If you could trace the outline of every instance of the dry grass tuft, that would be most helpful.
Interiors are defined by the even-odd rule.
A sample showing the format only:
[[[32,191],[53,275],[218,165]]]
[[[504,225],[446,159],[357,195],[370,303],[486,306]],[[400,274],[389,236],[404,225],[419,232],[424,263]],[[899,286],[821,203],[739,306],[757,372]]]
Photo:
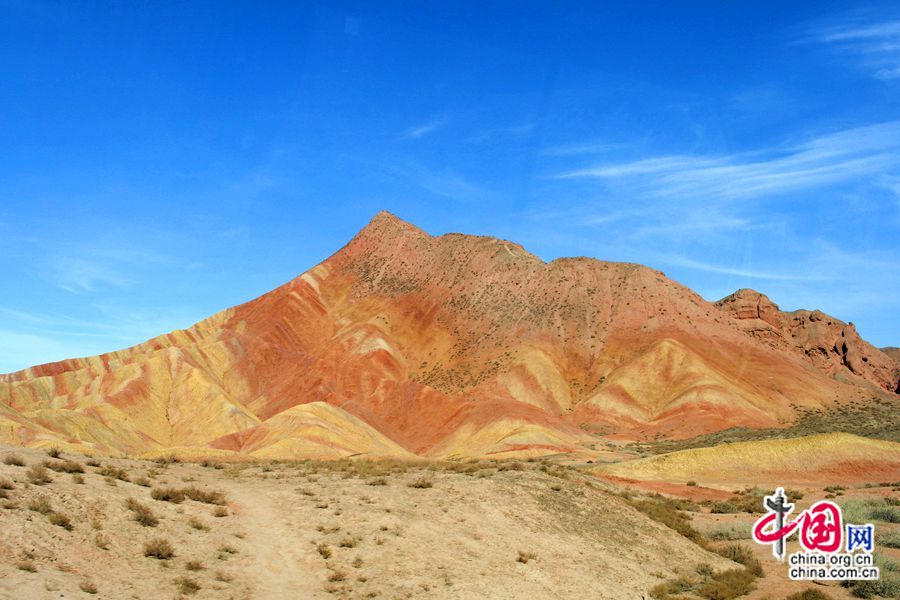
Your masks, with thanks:
[[[127,472],[122,468],[111,465],[104,465],[98,470],[98,474],[105,477],[123,481],[124,482],[130,482],[130,478]]]
[[[32,484],[39,485],[44,485],[52,482],[52,478],[45,467],[41,465],[32,465],[25,474]]]
[[[190,571],[199,571],[204,569],[203,563],[197,560],[192,560],[185,563],[185,568]]]
[[[175,580],[175,582],[180,592],[187,595],[193,595],[201,589],[201,585],[194,579],[186,577],[182,577]]]
[[[321,543],[317,545],[317,550],[321,557],[327,560],[327,559],[331,558],[332,554],[330,547],[327,544]]]
[[[537,555],[531,552],[525,552],[520,550],[518,553],[517,562],[521,563],[526,564],[531,560],[535,560],[537,557]]]
[[[228,510],[223,506],[218,506],[213,510],[212,515],[215,517],[220,518],[228,516]]]
[[[422,476],[413,481],[408,483],[408,487],[418,489],[425,489],[433,487],[433,481],[429,478]]]
[[[61,455],[61,451],[59,448],[54,446],[50,448],[46,451],[48,455],[49,456],[53,458],[57,458]]]
[[[188,523],[190,527],[196,530],[203,531],[208,531],[210,527],[200,520],[195,517],[191,517]]]
[[[14,484],[9,480],[4,478],[0,478],[0,490],[10,490],[14,489]]]
[[[14,453],[5,455],[3,459],[3,463],[10,466],[17,466],[22,467],[26,464],[24,460],[20,455]]]
[[[75,461],[66,460],[64,461],[43,461],[43,466],[54,471],[68,473],[84,473],[85,471],[83,465]]]
[[[125,502],[125,507],[133,513],[133,520],[142,525],[148,527],[154,527],[158,525],[159,520],[148,506],[132,498],[128,498]]]
[[[46,515],[50,514],[53,510],[50,499],[45,495],[41,495],[33,498],[28,502],[27,507],[29,510]]]
[[[71,532],[74,528],[70,518],[66,515],[62,513],[56,512],[52,512],[48,517],[49,522],[54,525],[58,526]]]
[[[145,543],[144,548],[144,556],[155,558],[161,560],[168,560],[175,556],[174,550],[170,542],[163,538],[155,538]]]

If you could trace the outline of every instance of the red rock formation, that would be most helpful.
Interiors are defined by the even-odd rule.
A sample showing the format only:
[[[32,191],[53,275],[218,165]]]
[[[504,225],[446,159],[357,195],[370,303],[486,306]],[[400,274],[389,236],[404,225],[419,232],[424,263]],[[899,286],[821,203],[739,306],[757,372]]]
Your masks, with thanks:
[[[578,258],[544,262],[513,243],[492,238],[452,234],[436,237],[383,212],[341,250],[310,271],[267,294],[194,325],[120,352],[44,365],[0,377],[0,443],[77,444],[103,452],[139,454],[174,448],[194,456],[205,448],[264,456],[375,454],[449,456],[573,451],[595,442],[594,431],[628,437],[684,437],[734,426],[765,427],[791,424],[797,406],[818,407],[879,393],[871,384],[887,389],[882,355],[858,338],[854,329],[819,313],[783,313],[764,296],[744,290],[714,305],[656,271],[639,265]]]
[[[774,347],[802,353],[814,366],[829,375],[854,375],[890,392],[897,391],[898,382],[895,363],[893,359],[861,338],[852,323],[847,324],[818,310],[799,310],[791,312],[783,312],[765,295],[750,289],[742,289],[715,303],[718,307],[730,313],[749,336],[764,340]]]

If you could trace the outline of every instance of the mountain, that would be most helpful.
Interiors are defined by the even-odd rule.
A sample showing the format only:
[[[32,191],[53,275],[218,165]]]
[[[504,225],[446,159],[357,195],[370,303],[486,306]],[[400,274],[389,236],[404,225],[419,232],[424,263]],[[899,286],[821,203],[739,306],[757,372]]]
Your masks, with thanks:
[[[436,237],[382,211],[340,251],[306,273],[253,301],[221,312],[189,328],[166,334],[125,350],[37,366],[0,377],[0,443],[34,446],[59,445],[89,453],[141,456],[172,452],[193,456],[332,457],[353,455],[449,457],[588,452],[600,434],[623,439],[684,438],[732,427],[788,427],[806,410],[825,410],[894,395],[898,388],[897,362],[860,338],[853,327],[818,311],[781,312],[765,295],[744,289],[713,304],[655,270],[640,265],[574,258],[544,262],[513,242],[454,233]]]

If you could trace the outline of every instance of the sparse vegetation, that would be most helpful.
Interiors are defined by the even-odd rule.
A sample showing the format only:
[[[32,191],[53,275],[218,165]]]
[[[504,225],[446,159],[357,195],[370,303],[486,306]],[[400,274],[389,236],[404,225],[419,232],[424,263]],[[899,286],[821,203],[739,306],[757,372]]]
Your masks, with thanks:
[[[74,527],[72,523],[70,518],[66,515],[62,513],[58,512],[54,512],[48,515],[48,519],[51,524],[58,526],[68,531],[72,531]]]
[[[707,582],[700,586],[697,591],[700,596],[709,600],[730,600],[747,594],[755,588],[754,575],[745,569],[733,569],[714,574]]]
[[[45,467],[41,465],[35,464],[30,467],[26,473],[28,480],[35,485],[45,485],[53,482],[52,478]]]
[[[536,553],[522,551],[518,551],[518,556],[516,560],[521,563],[526,564],[531,560],[535,560],[537,557]]]
[[[204,569],[203,563],[197,560],[191,560],[186,562],[185,568],[190,571],[199,571]]]
[[[188,522],[189,526],[195,530],[204,531],[208,531],[209,527],[202,521],[195,517],[191,517]]]
[[[98,470],[98,474],[105,477],[126,482],[130,482],[130,477],[125,469],[111,465],[104,465]]]
[[[3,463],[10,466],[17,466],[22,467],[26,464],[23,458],[17,454],[13,453],[5,455],[3,459]]]
[[[150,527],[158,526],[159,520],[148,506],[132,498],[128,498],[125,502],[125,507],[133,513],[132,519],[143,526]]]
[[[786,597],[785,600],[832,600],[830,596],[818,590],[810,588],[801,592],[792,594]]]
[[[737,544],[729,544],[721,548],[714,550],[719,554],[724,557],[745,566],[748,572],[757,577],[762,576],[763,573],[761,564],[753,555],[752,551],[748,546]]]
[[[144,548],[144,556],[155,558],[159,560],[167,560],[173,558],[175,555],[174,549],[169,541],[163,538],[155,538],[145,543]]]
[[[195,486],[183,488],[175,488],[171,487],[161,488],[153,488],[151,491],[151,497],[156,500],[161,501],[165,501],[178,504],[187,499],[203,503],[217,505],[224,505],[226,501],[223,493],[219,491],[205,490]]]
[[[317,550],[321,557],[325,559],[331,558],[332,554],[330,547],[327,544],[321,543],[317,545]]]
[[[58,447],[53,447],[47,449],[47,455],[53,458],[57,458],[61,455],[61,451]]]
[[[631,499],[627,500],[629,504],[652,519],[663,524],[679,533],[688,539],[700,545],[705,545],[706,541],[702,534],[691,526],[689,518],[677,508],[678,502],[671,499],[659,497],[657,498],[637,500]]]
[[[45,495],[40,495],[35,497],[34,497],[28,502],[27,506],[28,510],[40,513],[46,515],[50,514],[53,510],[50,499]]]
[[[82,464],[71,460],[67,460],[63,461],[45,461],[41,464],[47,468],[56,472],[73,473],[84,473],[85,470]]]
[[[194,579],[186,577],[179,577],[175,582],[180,592],[187,595],[193,595],[201,589],[201,585]]]

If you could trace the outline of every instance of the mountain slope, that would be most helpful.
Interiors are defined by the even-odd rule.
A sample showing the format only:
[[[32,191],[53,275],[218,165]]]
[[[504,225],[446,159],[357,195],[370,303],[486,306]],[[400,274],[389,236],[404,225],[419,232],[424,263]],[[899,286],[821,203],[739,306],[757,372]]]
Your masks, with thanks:
[[[578,258],[544,262],[511,241],[455,234],[433,237],[387,213],[381,213],[345,247],[309,272],[252,301],[222,312],[195,325],[110,354],[43,365],[0,377],[0,442],[26,445],[75,444],[83,451],[137,455],[172,448],[216,449],[229,452],[279,454],[325,453],[413,454],[439,456],[570,452],[591,444],[597,431],[628,438],[687,437],[732,426],[765,427],[790,425],[798,407],[819,408],[893,393],[897,386],[880,365],[891,360],[828,316],[829,336],[837,326],[848,347],[828,341],[840,359],[823,360],[811,343],[788,343],[784,326],[761,337],[734,300],[712,304],[657,271],[637,265]],[[323,412],[292,415],[285,410],[320,402],[340,410],[327,412],[329,436],[321,436]],[[357,443],[341,444],[339,431],[353,432]]]

